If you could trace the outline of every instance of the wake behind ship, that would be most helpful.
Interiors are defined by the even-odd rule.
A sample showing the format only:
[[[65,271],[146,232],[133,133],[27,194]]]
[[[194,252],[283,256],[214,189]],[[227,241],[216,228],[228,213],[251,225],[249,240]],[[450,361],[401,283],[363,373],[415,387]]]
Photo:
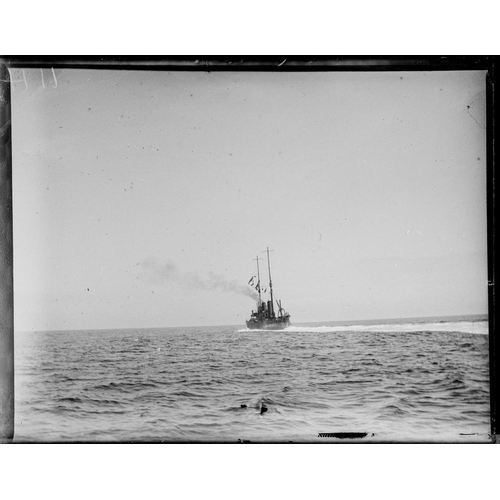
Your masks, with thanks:
[[[275,314],[273,296],[271,273],[269,254],[269,248],[266,249],[267,255],[269,278],[269,294],[270,298],[267,302],[262,300],[260,280],[259,257],[255,259],[257,263],[257,284],[255,288],[259,293],[256,311],[252,311],[250,320],[245,321],[249,329],[270,330],[280,330],[290,326],[290,315],[281,307],[281,301],[275,300],[278,307],[278,315]],[[253,286],[254,276],[249,280],[249,285]],[[265,288],[264,293],[267,291]]]

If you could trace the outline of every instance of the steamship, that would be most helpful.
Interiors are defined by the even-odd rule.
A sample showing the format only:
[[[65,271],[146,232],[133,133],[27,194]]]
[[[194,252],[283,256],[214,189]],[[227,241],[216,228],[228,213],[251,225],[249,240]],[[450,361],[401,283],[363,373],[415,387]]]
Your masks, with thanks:
[[[248,284],[255,287],[258,293],[257,311],[252,311],[250,319],[245,322],[249,329],[270,330],[280,330],[290,326],[290,315],[281,307],[281,301],[275,300],[278,307],[278,313],[276,316],[274,307],[273,294],[269,253],[269,248],[266,249],[267,256],[269,279],[269,295],[270,299],[267,302],[262,300],[260,278],[259,261],[259,257],[255,258],[257,265],[257,276],[252,276]],[[253,284],[256,277],[257,279],[257,285]],[[265,294],[268,289],[264,289]]]

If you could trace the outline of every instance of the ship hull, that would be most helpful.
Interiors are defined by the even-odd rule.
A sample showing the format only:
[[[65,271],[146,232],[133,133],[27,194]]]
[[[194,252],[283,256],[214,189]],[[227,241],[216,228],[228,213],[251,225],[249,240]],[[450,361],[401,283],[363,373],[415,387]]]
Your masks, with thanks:
[[[247,320],[246,323],[248,329],[263,330],[280,330],[284,329],[290,325],[290,321],[288,319],[284,320],[278,320],[280,319],[272,320],[265,319],[261,320]]]

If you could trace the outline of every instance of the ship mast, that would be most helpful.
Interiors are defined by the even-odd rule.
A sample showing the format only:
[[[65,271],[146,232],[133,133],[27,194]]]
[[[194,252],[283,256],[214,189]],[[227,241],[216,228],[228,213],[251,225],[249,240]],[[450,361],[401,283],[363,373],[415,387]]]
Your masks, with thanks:
[[[258,261],[261,260],[257,255],[256,259],[252,259],[255,260],[257,263],[258,283],[258,287],[259,301],[258,303],[260,308],[261,302],[262,304],[261,295],[261,291],[260,278],[260,274]]]
[[[274,305],[273,298],[272,281],[271,276],[270,263],[269,252],[274,250],[269,250],[268,246],[266,250],[267,254],[268,266],[269,279],[270,299],[271,309],[270,313],[274,318]]]

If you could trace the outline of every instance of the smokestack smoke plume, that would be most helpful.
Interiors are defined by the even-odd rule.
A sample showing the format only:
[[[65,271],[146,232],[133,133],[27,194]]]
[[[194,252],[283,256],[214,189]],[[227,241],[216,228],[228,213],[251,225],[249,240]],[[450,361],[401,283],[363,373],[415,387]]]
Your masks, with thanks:
[[[206,290],[217,290],[225,292],[229,292],[249,297],[254,300],[258,300],[258,294],[250,287],[238,283],[234,280],[228,281],[224,276],[212,273],[208,273],[206,278],[195,272],[184,273],[178,270],[177,266],[173,262],[169,261],[162,263],[153,258],[149,258],[142,262],[140,267],[142,276],[147,282],[157,285],[161,285],[169,282],[176,283],[186,288]]]

